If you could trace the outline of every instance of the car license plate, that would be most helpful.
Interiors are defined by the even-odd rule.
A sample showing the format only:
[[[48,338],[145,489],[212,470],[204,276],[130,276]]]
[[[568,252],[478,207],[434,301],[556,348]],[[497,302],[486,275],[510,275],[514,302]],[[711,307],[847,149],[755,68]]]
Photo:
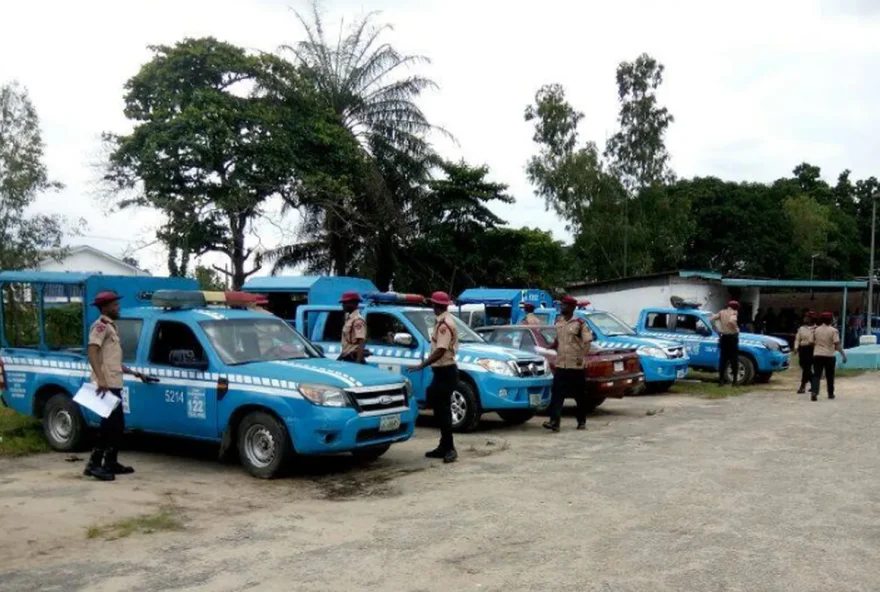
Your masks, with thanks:
[[[541,404],[541,395],[539,394],[529,394],[529,403],[531,407],[539,407]]]
[[[682,369],[679,369],[676,374],[676,377],[680,379],[685,377],[686,375],[686,370]]]
[[[614,362],[614,371],[617,372],[623,372],[624,368],[624,363],[621,361],[616,361],[618,362]]]
[[[386,416],[380,418],[379,431],[384,432],[393,431],[399,428],[401,424],[401,417],[398,413],[394,415]]]

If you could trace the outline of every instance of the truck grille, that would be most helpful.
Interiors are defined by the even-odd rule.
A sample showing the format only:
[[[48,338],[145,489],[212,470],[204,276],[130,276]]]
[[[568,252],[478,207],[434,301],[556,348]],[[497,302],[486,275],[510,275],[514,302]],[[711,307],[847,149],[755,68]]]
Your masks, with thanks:
[[[349,390],[348,392],[357,409],[360,413],[379,412],[396,409],[404,409],[408,407],[408,402],[405,387],[401,386],[394,388],[384,388],[380,390],[367,389],[359,390]]]
[[[672,359],[679,359],[684,357],[684,347],[676,346],[678,347],[672,347],[666,348],[667,355]]]
[[[536,359],[536,360],[517,361],[517,365],[520,377],[533,377],[546,375],[547,371],[547,366],[545,361]]]

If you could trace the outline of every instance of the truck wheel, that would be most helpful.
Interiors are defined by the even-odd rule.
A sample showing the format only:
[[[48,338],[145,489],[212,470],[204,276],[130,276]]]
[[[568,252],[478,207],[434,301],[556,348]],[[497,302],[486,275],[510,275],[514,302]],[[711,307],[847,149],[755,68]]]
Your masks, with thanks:
[[[512,425],[519,425],[527,422],[535,416],[536,412],[533,410],[507,409],[509,410],[499,410],[497,413],[505,423]]]
[[[741,354],[738,356],[739,374],[738,384],[743,385],[748,385],[754,382],[756,374],[755,365],[750,358]],[[726,375],[728,382],[732,382],[732,370],[730,366],[726,370]]]
[[[478,426],[481,416],[481,412],[477,398],[471,387],[463,381],[459,381],[452,395],[451,405],[452,417],[452,425],[453,431],[461,433],[471,432]]]
[[[81,412],[78,404],[74,403],[70,397],[64,394],[57,394],[50,398],[45,407],[42,420],[44,434],[53,450],[65,452],[79,450],[84,443],[87,432],[87,426]]]
[[[755,382],[763,384],[769,383],[772,377],[773,372],[761,372],[756,375]]]
[[[654,382],[646,383],[646,388],[649,393],[654,394],[659,394],[668,392],[672,387],[674,385],[674,381],[658,381]]]
[[[238,428],[238,449],[241,462],[246,470],[253,476],[265,479],[269,479],[279,476],[286,466],[293,452],[288,433],[284,424],[271,414],[260,411],[254,411],[245,416]]]
[[[391,447],[390,443],[384,444],[357,449],[352,451],[352,454],[358,461],[366,463],[372,462],[376,460],[386,453]]]

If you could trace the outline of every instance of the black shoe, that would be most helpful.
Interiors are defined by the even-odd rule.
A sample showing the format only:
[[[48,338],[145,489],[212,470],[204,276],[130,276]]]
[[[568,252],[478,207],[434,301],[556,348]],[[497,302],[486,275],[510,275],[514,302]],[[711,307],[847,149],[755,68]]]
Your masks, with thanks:
[[[812,395],[811,396],[811,401],[815,401],[814,402],[818,400],[818,395],[814,394]]]
[[[443,448],[438,447],[424,454],[426,458],[440,459],[444,459],[447,453]]]
[[[115,475],[111,472],[101,466],[101,464],[104,454],[104,450],[97,450],[93,451],[82,475],[89,477],[93,477],[102,481],[111,481],[115,480]]]
[[[104,457],[104,463],[103,467],[106,471],[115,475],[126,474],[132,474],[135,472],[132,467],[123,465],[118,462],[118,450],[114,449],[108,449]]]
[[[559,432],[560,428],[559,424],[555,422],[551,421],[547,421],[542,424],[544,428],[554,432]]]
[[[836,398],[834,394],[829,394],[828,397],[829,400],[832,400]]]
[[[457,452],[454,448],[447,451],[443,458],[443,463],[451,463],[456,461],[458,457]]]
[[[797,394],[805,394],[805,387],[801,386],[797,391]]]
[[[584,422],[578,422],[576,429],[579,430],[586,430],[586,423]]]

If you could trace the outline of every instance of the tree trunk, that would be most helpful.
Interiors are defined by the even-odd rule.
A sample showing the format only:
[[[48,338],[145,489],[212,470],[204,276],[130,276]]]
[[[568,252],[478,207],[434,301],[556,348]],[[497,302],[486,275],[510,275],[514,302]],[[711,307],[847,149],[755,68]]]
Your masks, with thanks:
[[[232,269],[231,277],[233,290],[240,290],[244,283],[247,277],[244,267],[247,257],[244,246],[244,232],[247,219],[245,215],[242,214],[230,215],[231,245],[231,251],[229,255],[231,261]]]
[[[395,268],[395,264],[393,248],[393,241],[390,235],[384,233],[380,236],[376,250],[376,268],[374,276],[374,280],[376,285],[379,290],[384,292],[389,290],[392,282]]]

